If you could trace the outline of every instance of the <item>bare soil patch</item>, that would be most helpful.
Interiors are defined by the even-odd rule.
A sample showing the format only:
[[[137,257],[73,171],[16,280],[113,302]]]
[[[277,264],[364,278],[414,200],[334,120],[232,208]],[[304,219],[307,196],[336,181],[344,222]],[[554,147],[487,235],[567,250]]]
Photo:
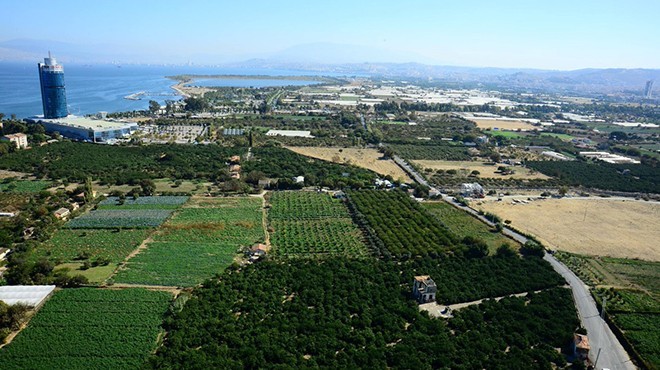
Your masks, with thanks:
[[[494,129],[496,128],[500,130],[519,130],[525,131],[537,129],[534,125],[524,121],[508,120],[501,120],[495,119],[491,120],[481,119],[470,119],[481,129]]]
[[[575,253],[602,256],[660,261],[660,248],[658,244],[660,237],[660,203],[618,199],[613,200],[594,198],[573,198],[571,199],[557,199],[535,200],[526,204],[522,203],[513,204],[508,201],[496,202],[485,202],[475,207],[484,211],[496,214],[504,220],[511,220],[513,226],[535,236],[548,247]]]
[[[514,166],[509,168],[515,172],[513,174],[505,175],[497,172],[499,166],[486,164],[482,161],[453,161],[431,160],[414,160],[413,162],[417,165],[423,168],[430,168],[434,170],[456,170],[465,175],[469,175],[474,170],[479,171],[478,177],[487,178],[502,178],[525,179],[548,179],[549,177],[541,173],[524,167]]]
[[[289,147],[287,148],[299,154],[332,162],[349,164],[368,169],[385,176],[389,175],[396,180],[399,179],[406,183],[414,181],[395,163],[391,160],[382,160],[382,153],[375,149],[341,148],[302,147]]]

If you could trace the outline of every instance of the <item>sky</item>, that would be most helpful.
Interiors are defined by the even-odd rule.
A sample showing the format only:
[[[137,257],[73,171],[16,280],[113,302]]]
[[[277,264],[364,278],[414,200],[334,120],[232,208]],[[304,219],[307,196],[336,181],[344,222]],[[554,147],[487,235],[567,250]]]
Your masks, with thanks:
[[[79,58],[114,59],[122,61],[175,63],[190,62],[201,64],[225,63],[253,58],[293,58],[314,61],[314,55],[329,62],[415,62],[438,65],[529,68],[568,70],[583,68],[660,68],[660,1],[656,0],[515,0],[479,1],[475,0],[381,1],[366,0],[336,1],[301,1],[121,0],[78,1],[74,0],[1,0],[4,16],[0,25],[0,61],[15,58],[15,46],[30,40],[47,40],[38,46],[65,50],[64,61],[69,50],[58,43],[66,43],[88,53]],[[325,47],[329,55],[318,54],[318,49]]]

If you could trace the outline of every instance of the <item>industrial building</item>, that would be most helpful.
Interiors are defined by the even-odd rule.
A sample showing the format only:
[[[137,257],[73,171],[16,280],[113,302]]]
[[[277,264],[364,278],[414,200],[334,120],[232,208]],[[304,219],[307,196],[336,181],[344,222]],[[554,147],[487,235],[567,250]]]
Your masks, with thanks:
[[[138,124],[134,122],[126,122],[106,120],[98,118],[82,117],[72,115],[62,118],[51,119],[38,117],[32,117],[25,120],[29,123],[42,124],[48,133],[57,132],[64,137],[75,140],[87,141],[103,143],[127,137],[139,128]]]

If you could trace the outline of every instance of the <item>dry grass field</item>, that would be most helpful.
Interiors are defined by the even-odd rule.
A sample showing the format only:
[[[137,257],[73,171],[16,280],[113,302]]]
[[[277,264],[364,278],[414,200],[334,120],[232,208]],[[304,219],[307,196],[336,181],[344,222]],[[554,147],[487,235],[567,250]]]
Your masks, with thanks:
[[[660,261],[660,203],[617,199],[586,198],[574,199],[557,199],[535,200],[525,204],[513,204],[509,201],[495,202],[485,202],[475,208],[496,214],[504,220],[511,220],[512,226],[535,236],[548,247],[575,253],[602,256]]]
[[[350,164],[371,170],[382,175],[389,175],[396,180],[399,179],[404,182],[412,182],[413,180],[395,163],[391,160],[381,160],[382,154],[375,149],[341,148],[305,147],[286,147],[299,154],[332,162]]]
[[[538,128],[527,122],[511,120],[498,120],[476,119],[471,119],[471,121],[475,122],[477,126],[481,129],[492,129],[497,128],[501,130],[517,130],[519,129],[524,131],[528,130],[532,130]]]
[[[513,167],[515,174],[505,175],[496,172],[498,167],[497,165],[489,165],[482,161],[453,161],[431,160],[414,160],[413,163],[423,168],[430,168],[434,170],[449,170],[453,169],[464,175],[469,175],[472,171],[477,170],[480,174],[477,176],[484,178],[502,178],[525,179],[548,179],[549,177],[536,171],[521,167]]]

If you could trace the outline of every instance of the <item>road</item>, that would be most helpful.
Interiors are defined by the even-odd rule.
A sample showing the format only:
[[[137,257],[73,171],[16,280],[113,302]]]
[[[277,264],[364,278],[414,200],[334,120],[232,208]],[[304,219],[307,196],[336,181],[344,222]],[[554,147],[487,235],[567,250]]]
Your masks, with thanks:
[[[602,349],[596,365],[598,369],[606,368],[613,369],[637,369],[632,363],[627,353],[607,324],[600,316],[595,302],[589,291],[589,287],[584,284],[574,273],[564,265],[558,261],[550,254],[546,253],[544,259],[549,262],[556,271],[565,278],[571,287],[578,313],[583,325],[587,330],[591,348],[590,355],[590,359],[595,363],[599,349]]]
[[[592,362],[596,363],[597,369],[626,370],[636,368],[625,350],[607,324],[600,316],[595,302],[589,291],[589,287],[582,282],[572,271],[550,254],[546,252],[543,258],[550,263],[554,270],[562,276],[568,283],[572,291],[579,318],[583,327],[587,329],[591,350],[589,356]],[[472,208],[464,206],[454,201],[453,197],[442,194],[442,199],[456,207],[472,214],[488,225],[494,226],[494,224]],[[393,156],[394,161],[413,177],[417,181],[421,184],[429,186],[425,179],[410,166],[398,156]],[[505,226],[502,233],[523,244],[527,242],[528,238]],[[597,360],[596,357],[600,348],[600,354]]]

